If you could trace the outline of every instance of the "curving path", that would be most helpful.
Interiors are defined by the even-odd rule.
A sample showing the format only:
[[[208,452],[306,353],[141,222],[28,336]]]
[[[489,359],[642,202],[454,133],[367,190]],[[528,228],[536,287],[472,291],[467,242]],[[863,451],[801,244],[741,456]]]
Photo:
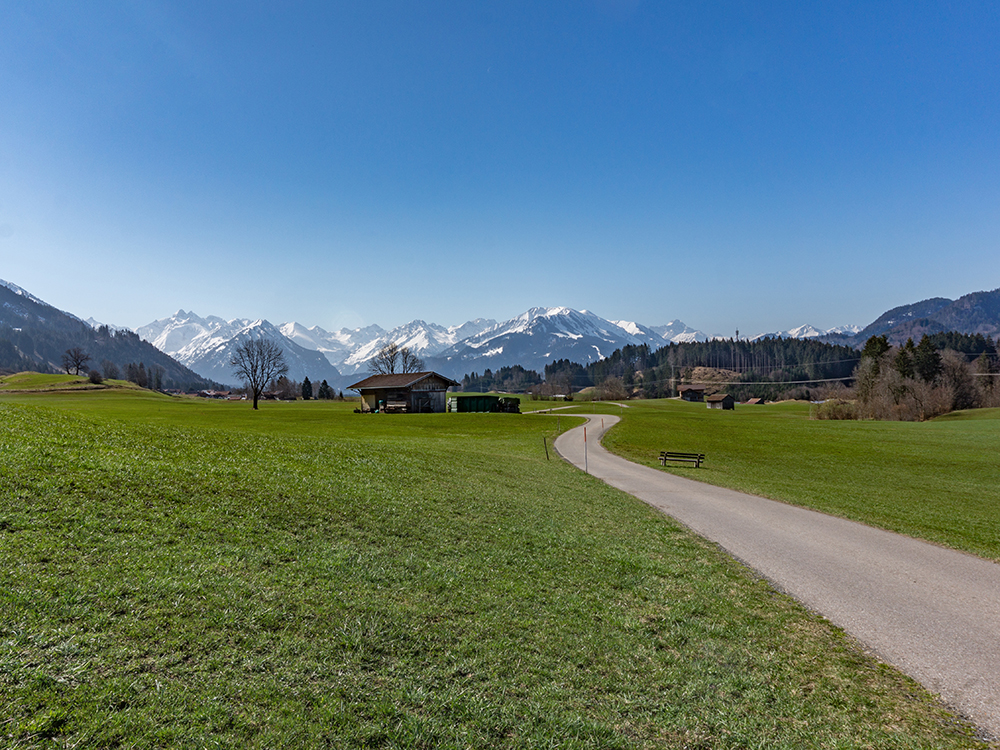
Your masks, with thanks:
[[[616,457],[600,447],[600,437],[620,419],[609,415],[588,416],[586,447],[582,425],[559,436],[554,447],[564,459],[615,487],[633,495],[690,527],[862,642],[876,654],[914,678],[964,716],[996,738],[1000,737],[1000,565],[918,540],[810,510],[694,481]]]

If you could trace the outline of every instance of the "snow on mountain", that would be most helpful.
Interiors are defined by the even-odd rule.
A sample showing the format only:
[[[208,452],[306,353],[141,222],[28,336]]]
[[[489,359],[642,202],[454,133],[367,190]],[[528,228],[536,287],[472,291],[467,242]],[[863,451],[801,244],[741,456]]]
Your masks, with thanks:
[[[767,338],[784,338],[797,339],[818,338],[830,335],[853,335],[861,330],[858,326],[846,325],[824,330],[818,329],[811,325],[806,324],[786,331],[765,333],[750,337],[749,341],[754,341]]]
[[[663,326],[647,326],[625,321],[612,321],[626,330],[636,335],[640,332],[650,336],[657,342],[655,348],[662,346],[666,343],[688,343],[698,341],[707,341],[709,337],[702,332],[691,328],[679,320],[674,320]]]
[[[425,361],[426,366],[458,379],[469,372],[518,364],[541,372],[553,359],[568,359],[583,363],[598,360],[627,345],[647,345],[654,350],[673,342],[708,340],[705,335],[676,320],[665,326],[651,327],[629,321],[609,321],[590,312],[563,307],[536,307],[500,324],[491,319],[478,318],[461,325],[447,327],[417,319],[387,332],[376,325],[331,333],[317,326],[307,327],[292,321],[276,327],[266,321],[226,320],[213,316],[202,318],[192,312],[180,310],[172,316],[139,328],[138,334],[205,377],[224,382],[233,381],[229,360],[235,346],[248,336],[269,336],[283,345],[291,368],[290,377],[301,380],[307,373],[311,380],[327,379],[336,387],[341,387],[344,379],[366,371],[370,360],[382,346],[391,342],[410,349]],[[326,363],[338,373],[338,381],[315,375]]]
[[[366,371],[370,359],[384,346],[389,343],[394,343],[400,347],[406,347],[423,359],[432,358],[448,348],[495,325],[496,321],[478,318],[462,325],[447,327],[419,320],[415,320],[386,332],[376,326],[368,327],[377,330],[381,334],[365,341],[358,337],[351,350],[344,358],[331,360],[345,373],[355,373]]]
[[[802,339],[811,338],[815,338],[824,335],[825,331],[821,331],[810,325],[806,324],[792,329],[784,333],[786,338]]]
[[[843,325],[828,329],[825,333],[825,335],[833,335],[854,336],[861,332],[862,328],[856,325]]]
[[[655,349],[669,343],[652,330],[633,323],[608,321],[588,311],[578,311],[564,307],[545,308],[537,306],[512,319],[495,325],[445,350],[428,362],[439,372],[457,378],[467,373],[517,364],[540,372],[555,359],[569,359],[576,362],[585,363],[602,359],[623,346],[648,344]]]
[[[185,310],[137,329],[138,334],[204,377],[228,383],[233,381],[229,360],[236,345],[249,336],[269,336],[283,345],[290,365],[290,377],[299,381],[307,375],[316,382],[326,378],[334,387],[345,387],[346,379],[367,371],[369,361],[387,342],[408,348],[424,360],[427,367],[457,379],[468,373],[515,365],[542,372],[553,360],[564,359],[586,364],[606,357],[623,346],[645,344],[654,350],[670,344],[710,340],[708,336],[676,319],[663,326],[649,326],[626,320],[609,321],[591,312],[562,307],[536,307],[503,322],[480,318],[458,326],[447,327],[417,319],[388,331],[376,325],[334,332],[289,321],[277,327],[264,320],[202,318]],[[834,333],[850,335],[858,329],[850,325],[823,331],[807,324],[790,330],[753,337],[814,338]]]
[[[51,306],[36,297],[17,285],[7,281],[0,279],[0,285],[21,296],[37,304],[49,307]]]
[[[448,328],[449,333],[455,336],[454,343],[465,340],[497,325],[497,321],[485,318],[477,318],[460,326],[452,326]]]
[[[322,352],[331,363],[338,364],[348,357],[353,350],[379,337],[385,332],[378,325],[352,331],[345,328],[335,333],[328,332],[318,326],[308,328],[296,322],[289,322],[281,325],[279,329],[284,336],[307,349]]]
[[[180,310],[172,317],[155,321],[138,329],[137,334],[202,376],[223,383],[237,382],[230,361],[237,346],[250,338],[268,338],[281,345],[289,368],[288,377],[300,381],[307,377],[318,383],[327,380],[333,387],[342,387],[342,375],[321,352],[307,348],[282,334],[281,330],[266,320],[235,319],[227,321],[215,316],[202,319],[194,313]]]
[[[28,301],[43,307],[57,309],[15,284],[4,280],[0,278],[0,286],[5,288]],[[85,322],[72,313],[60,310],[59,312],[76,321]]]
[[[239,330],[247,325],[250,321],[237,319],[227,321],[216,316],[209,316],[203,319],[194,313],[180,309],[171,317],[158,320],[138,328],[136,333],[162,351],[189,365],[187,360],[197,359],[203,349],[209,349],[220,343],[231,339]]]
[[[131,329],[126,326],[121,326],[113,324],[107,324],[97,320],[91,316],[84,321],[87,325],[96,330],[105,326],[111,330],[116,332],[125,331],[131,331]]]

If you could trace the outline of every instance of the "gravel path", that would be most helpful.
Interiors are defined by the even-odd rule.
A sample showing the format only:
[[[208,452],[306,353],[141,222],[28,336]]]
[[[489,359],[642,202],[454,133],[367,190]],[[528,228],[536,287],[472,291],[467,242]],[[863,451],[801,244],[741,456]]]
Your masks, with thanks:
[[[1000,739],[1000,565],[973,556],[817,512],[697,482],[653,468],[637,465],[604,451],[598,440],[620,419],[613,415],[590,416],[584,445],[584,426],[567,431],[554,444],[560,456],[613,486],[639,498],[691,528],[773,582],[775,586],[844,629],[880,657],[910,675],[991,736]]]

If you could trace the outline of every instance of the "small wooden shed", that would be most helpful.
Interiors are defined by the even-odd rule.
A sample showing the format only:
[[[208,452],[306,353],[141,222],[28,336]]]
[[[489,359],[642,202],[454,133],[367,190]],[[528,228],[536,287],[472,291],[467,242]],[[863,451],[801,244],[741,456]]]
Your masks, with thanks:
[[[446,394],[448,387],[460,385],[456,381],[434,372],[417,372],[398,374],[373,375],[348,387],[362,395],[362,412],[409,413],[442,413],[446,411]]]
[[[681,399],[690,402],[702,402],[704,399],[705,385],[684,384],[677,387],[678,393]]]
[[[735,406],[735,398],[729,394],[717,393],[707,397],[706,400],[708,408],[713,409],[734,410]]]

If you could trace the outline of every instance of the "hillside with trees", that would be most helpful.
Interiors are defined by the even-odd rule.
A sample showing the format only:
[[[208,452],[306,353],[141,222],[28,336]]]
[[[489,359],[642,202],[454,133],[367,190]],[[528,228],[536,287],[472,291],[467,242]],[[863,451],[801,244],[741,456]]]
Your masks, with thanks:
[[[909,339],[918,341],[922,336],[953,332],[990,337],[994,339],[1000,338],[1000,289],[970,293],[955,300],[944,298],[933,298],[891,309],[882,315],[855,336],[838,335],[825,337],[829,343],[841,343],[860,348],[873,336],[885,336],[889,344],[901,346]]]
[[[100,372],[103,377],[128,379],[144,387],[159,389],[201,389],[216,385],[199,376],[130,331],[110,329],[107,325],[96,328],[27,294],[21,294],[0,284],[0,369],[10,372],[29,370],[41,372],[60,372],[66,369],[65,357],[71,350],[79,350],[86,358],[83,368]],[[70,367],[78,367],[78,363],[70,362]]]

